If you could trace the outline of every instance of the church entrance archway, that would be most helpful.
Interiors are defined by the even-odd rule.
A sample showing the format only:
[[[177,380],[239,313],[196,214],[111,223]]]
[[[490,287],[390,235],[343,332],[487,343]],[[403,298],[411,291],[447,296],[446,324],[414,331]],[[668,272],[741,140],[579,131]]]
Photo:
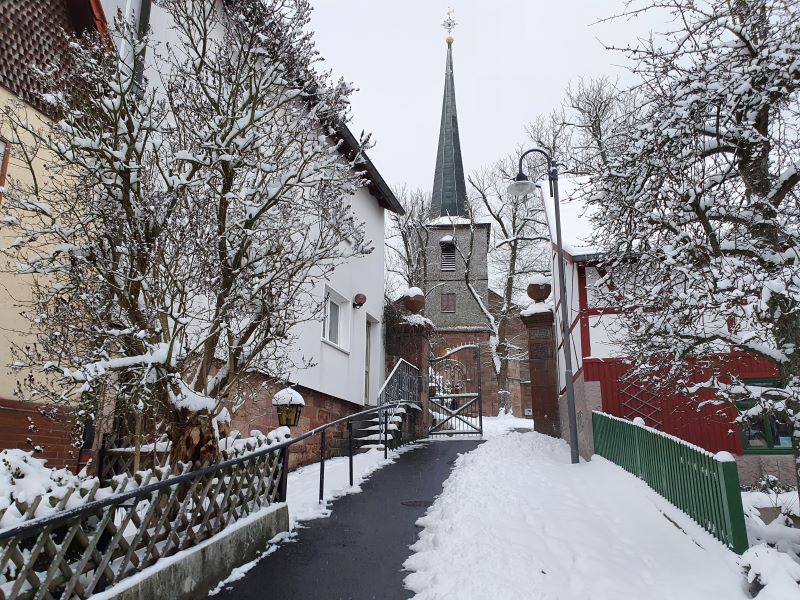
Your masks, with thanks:
[[[429,434],[433,436],[447,436],[482,435],[482,411],[480,346],[476,344],[469,344],[447,350],[442,356],[431,356],[429,371],[429,408],[432,418]]]

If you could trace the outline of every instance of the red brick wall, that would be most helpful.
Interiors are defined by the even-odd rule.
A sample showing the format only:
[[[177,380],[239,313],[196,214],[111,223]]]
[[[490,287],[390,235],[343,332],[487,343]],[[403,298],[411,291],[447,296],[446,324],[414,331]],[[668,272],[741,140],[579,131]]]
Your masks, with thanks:
[[[0,399],[0,449],[16,448],[33,451],[36,446],[42,446],[43,452],[35,452],[36,457],[46,459],[48,466],[60,468],[67,467],[73,471],[77,471],[79,454],[78,449],[72,445],[71,433],[73,429],[73,423],[66,420],[52,420],[42,414],[36,404],[28,402]]]
[[[265,434],[279,426],[276,409],[272,404],[272,397],[281,387],[266,383],[266,379],[254,376],[247,382],[250,387],[250,397],[236,412],[232,418],[231,429],[239,431],[245,437],[255,428]],[[303,396],[305,403],[298,425],[292,429],[292,434],[296,436],[324,424],[364,410],[364,407],[300,386],[294,388]],[[291,446],[290,455],[290,469],[319,460],[320,435]],[[326,444],[327,448],[326,457],[343,456],[347,454],[347,434],[346,423],[327,431]]]

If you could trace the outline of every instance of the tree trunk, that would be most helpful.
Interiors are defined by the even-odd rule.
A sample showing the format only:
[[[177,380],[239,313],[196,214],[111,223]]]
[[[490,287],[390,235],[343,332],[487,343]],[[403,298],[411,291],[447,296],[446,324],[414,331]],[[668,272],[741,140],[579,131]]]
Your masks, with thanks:
[[[194,412],[184,408],[175,412],[173,420],[170,425],[169,436],[171,440],[170,464],[173,471],[177,472],[179,463],[191,463],[192,470],[218,462],[220,455],[219,441],[214,428],[213,417],[206,411]]]

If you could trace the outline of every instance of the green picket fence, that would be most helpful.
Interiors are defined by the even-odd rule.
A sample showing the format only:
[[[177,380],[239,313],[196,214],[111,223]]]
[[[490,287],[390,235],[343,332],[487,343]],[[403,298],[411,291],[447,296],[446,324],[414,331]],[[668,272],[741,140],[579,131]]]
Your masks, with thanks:
[[[686,513],[701,526],[738,554],[744,553],[748,546],[737,468],[732,456],[728,453],[714,454],[675,437],[645,426],[599,412],[593,412],[592,417],[595,453],[615,463],[627,471],[643,480],[654,490]]]

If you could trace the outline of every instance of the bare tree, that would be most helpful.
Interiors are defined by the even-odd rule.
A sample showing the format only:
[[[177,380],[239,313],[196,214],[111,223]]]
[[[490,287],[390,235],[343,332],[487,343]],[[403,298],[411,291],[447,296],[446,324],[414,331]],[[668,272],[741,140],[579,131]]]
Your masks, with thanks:
[[[404,185],[397,193],[398,199],[405,210],[405,214],[391,213],[386,243],[387,249],[387,271],[399,279],[406,288],[416,287],[426,293],[427,267],[426,254],[429,236],[427,223],[430,219],[431,194],[416,190],[408,190]]]
[[[22,350],[19,365],[31,370],[26,393],[92,416],[128,409],[139,412],[156,407],[172,442],[172,462],[209,463],[218,458],[218,427],[243,399],[236,396],[237,383],[247,371],[258,370],[280,379],[299,366],[291,356],[297,325],[316,316],[320,301],[311,290],[344,260],[370,251],[347,200],[363,183],[356,166],[337,150],[333,128],[346,120],[350,87],[313,71],[317,56],[307,26],[310,7],[305,0],[245,0],[225,3],[164,0],[179,42],[168,48],[160,75],[164,90],[136,82],[136,68],[150,43],[124,22],[117,23],[124,52],[95,43],[69,45],[77,64],[83,64],[74,94],[51,94],[64,117],[55,123],[30,121],[11,108],[3,113],[34,182],[30,185],[12,181],[3,205],[6,224],[16,229],[18,241],[8,250],[21,275],[32,275],[33,300],[29,315],[38,337],[36,346]],[[38,162],[45,163],[47,176],[38,175]]]

